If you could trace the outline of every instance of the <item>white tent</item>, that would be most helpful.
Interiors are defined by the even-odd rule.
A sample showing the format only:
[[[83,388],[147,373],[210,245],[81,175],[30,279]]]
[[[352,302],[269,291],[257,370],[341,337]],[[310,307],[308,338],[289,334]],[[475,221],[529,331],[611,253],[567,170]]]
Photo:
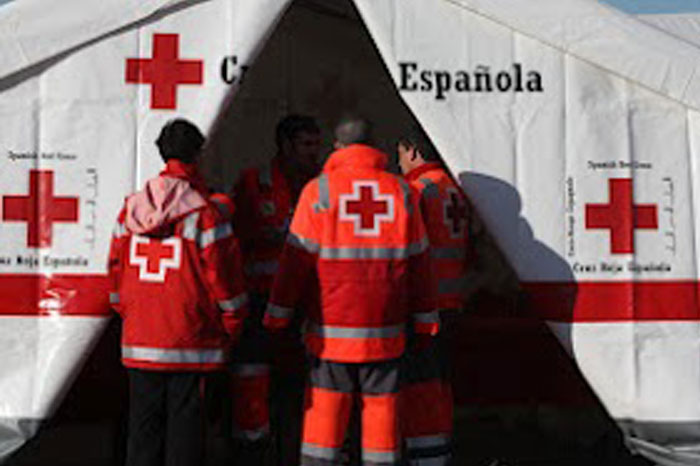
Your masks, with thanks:
[[[631,447],[662,464],[697,464],[700,459],[700,339],[698,332],[696,197],[699,132],[700,49],[690,33],[698,18],[686,11],[672,15],[665,10],[631,11],[624,0],[542,0],[536,4],[522,0],[354,0],[400,96],[427,131],[471,197],[537,306],[613,417],[626,432]],[[112,221],[123,197],[159,168],[150,151],[153,139],[165,120],[181,114],[215,134],[226,132],[218,113],[236,99],[236,88],[290,2],[282,0],[85,1],[14,0],[0,6],[0,90],[2,215],[0,219],[0,303],[0,459],[21,445],[55,409],[109,315],[103,278]],[[272,119],[282,111],[273,100],[249,102],[252,118]],[[265,145],[251,136],[242,152],[236,140],[220,143],[254,161]],[[330,74],[318,100],[342,85],[343,73],[363,72],[360,65]],[[373,95],[370,82],[365,95],[353,97],[360,107],[392,97]],[[293,74],[271,80],[282,89]],[[214,174],[223,173],[220,159],[207,169]],[[148,79],[135,70],[152,66]]]

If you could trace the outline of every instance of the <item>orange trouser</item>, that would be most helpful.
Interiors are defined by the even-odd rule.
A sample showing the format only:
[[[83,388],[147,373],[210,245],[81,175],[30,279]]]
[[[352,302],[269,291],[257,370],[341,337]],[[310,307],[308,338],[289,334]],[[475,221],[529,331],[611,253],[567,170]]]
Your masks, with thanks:
[[[453,411],[453,399],[451,385],[446,376],[445,362],[438,344],[434,343],[428,348],[420,352],[408,351],[404,362],[403,379],[400,396],[401,402],[401,427],[406,447],[409,466],[441,466],[449,464],[452,454],[451,442]]]
[[[343,448],[354,403],[358,403],[361,438],[361,456],[363,465],[394,465],[399,464],[401,450],[397,412],[398,406],[399,360],[393,360],[369,363],[338,363],[322,360],[314,360],[311,369],[311,383],[307,390],[302,441],[302,466],[326,466],[343,464]]]

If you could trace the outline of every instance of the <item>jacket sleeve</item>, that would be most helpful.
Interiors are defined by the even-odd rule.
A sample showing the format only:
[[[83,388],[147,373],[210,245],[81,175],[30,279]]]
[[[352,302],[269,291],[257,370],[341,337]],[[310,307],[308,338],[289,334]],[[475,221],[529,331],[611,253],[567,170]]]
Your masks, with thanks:
[[[439,313],[437,307],[437,281],[430,253],[430,246],[421,211],[421,205],[418,192],[412,189],[412,200],[409,214],[410,222],[410,242],[412,253],[409,257],[409,284],[410,302],[412,306],[414,330],[416,334],[436,335],[440,329]]]
[[[121,276],[124,265],[122,262],[124,243],[129,240],[124,223],[126,212],[123,208],[116,221],[111,240],[108,261],[109,297],[110,307],[121,315],[123,312],[120,302],[120,297],[119,293],[121,281]]]
[[[239,246],[229,219],[213,211],[214,206],[209,209],[205,210],[202,216],[202,224],[198,241],[206,281],[209,286],[210,297],[218,306],[221,313],[222,323],[228,334],[235,338],[241,331],[244,318],[248,315],[248,298],[245,288]]]
[[[298,307],[308,289],[315,274],[319,251],[318,206],[318,182],[311,181],[304,189],[300,197],[280,259],[278,271],[274,280],[263,323],[265,327],[271,330],[281,329],[288,326],[294,314],[294,309]]]

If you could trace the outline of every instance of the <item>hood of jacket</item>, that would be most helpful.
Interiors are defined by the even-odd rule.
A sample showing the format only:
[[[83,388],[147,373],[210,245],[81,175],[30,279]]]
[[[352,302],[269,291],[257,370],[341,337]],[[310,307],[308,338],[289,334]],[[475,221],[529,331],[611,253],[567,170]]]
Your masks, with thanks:
[[[175,222],[193,211],[204,207],[207,203],[204,183],[194,164],[185,164],[176,160],[170,160],[163,171],[156,177],[147,181],[143,189],[129,196],[126,201],[126,214],[124,223],[128,231],[137,234],[157,234],[166,230]]]

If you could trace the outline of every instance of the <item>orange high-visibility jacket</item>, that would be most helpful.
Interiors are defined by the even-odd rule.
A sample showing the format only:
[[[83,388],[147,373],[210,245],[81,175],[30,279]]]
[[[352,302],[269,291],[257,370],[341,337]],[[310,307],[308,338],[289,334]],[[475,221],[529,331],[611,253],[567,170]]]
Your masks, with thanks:
[[[464,306],[464,294],[467,269],[470,259],[469,218],[469,205],[465,194],[439,163],[427,163],[406,174],[406,180],[420,192],[420,204],[423,217],[430,241],[434,270],[438,283],[438,308],[458,310]]]
[[[435,302],[435,285],[428,253],[428,242],[417,201],[417,193],[401,178],[386,171],[387,155],[368,146],[356,144],[332,153],[321,175],[307,184],[302,193],[292,222],[266,313],[265,324],[268,328],[281,328],[288,324],[295,308],[303,308],[307,314],[305,342],[309,351],[322,359],[340,362],[365,362],[395,358],[402,354],[405,346],[405,326],[412,321],[417,333],[436,334],[439,325]]]
[[[155,219],[161,212],[170,211],[173,215],[163,215],[148,228],[134,230],[129,221],[129,199],[120,213],[111,243],[109,270],[112,286],[110,301],[123,320],[122,343],[122,361],[128,367],[155,370],[177,370],[200,371],[219,369],[225,366],[228,347],[241,328],[243,319],[247,313],[247,303],[237,242],[233,234],[230,221],[204,193],[192,188],[190,173],[178,161],[169,161],[165,171],[149,182],[142,198],[154,203],[149,207],[137,206],[148,213],[140,215],[143,220]],[[161,190],[158,196],[151,195],[156,190]]]
[[[232,193],[236,207],[234,215],[234,230],[240,241],[243,255],[244,269],[249,288],[253,291],[264,294],[269,293],[274,276],[278,269],[279,259],[290,223],[294,205],[290,188],[275,159],[260,168],[252,168],[243,172]]]

